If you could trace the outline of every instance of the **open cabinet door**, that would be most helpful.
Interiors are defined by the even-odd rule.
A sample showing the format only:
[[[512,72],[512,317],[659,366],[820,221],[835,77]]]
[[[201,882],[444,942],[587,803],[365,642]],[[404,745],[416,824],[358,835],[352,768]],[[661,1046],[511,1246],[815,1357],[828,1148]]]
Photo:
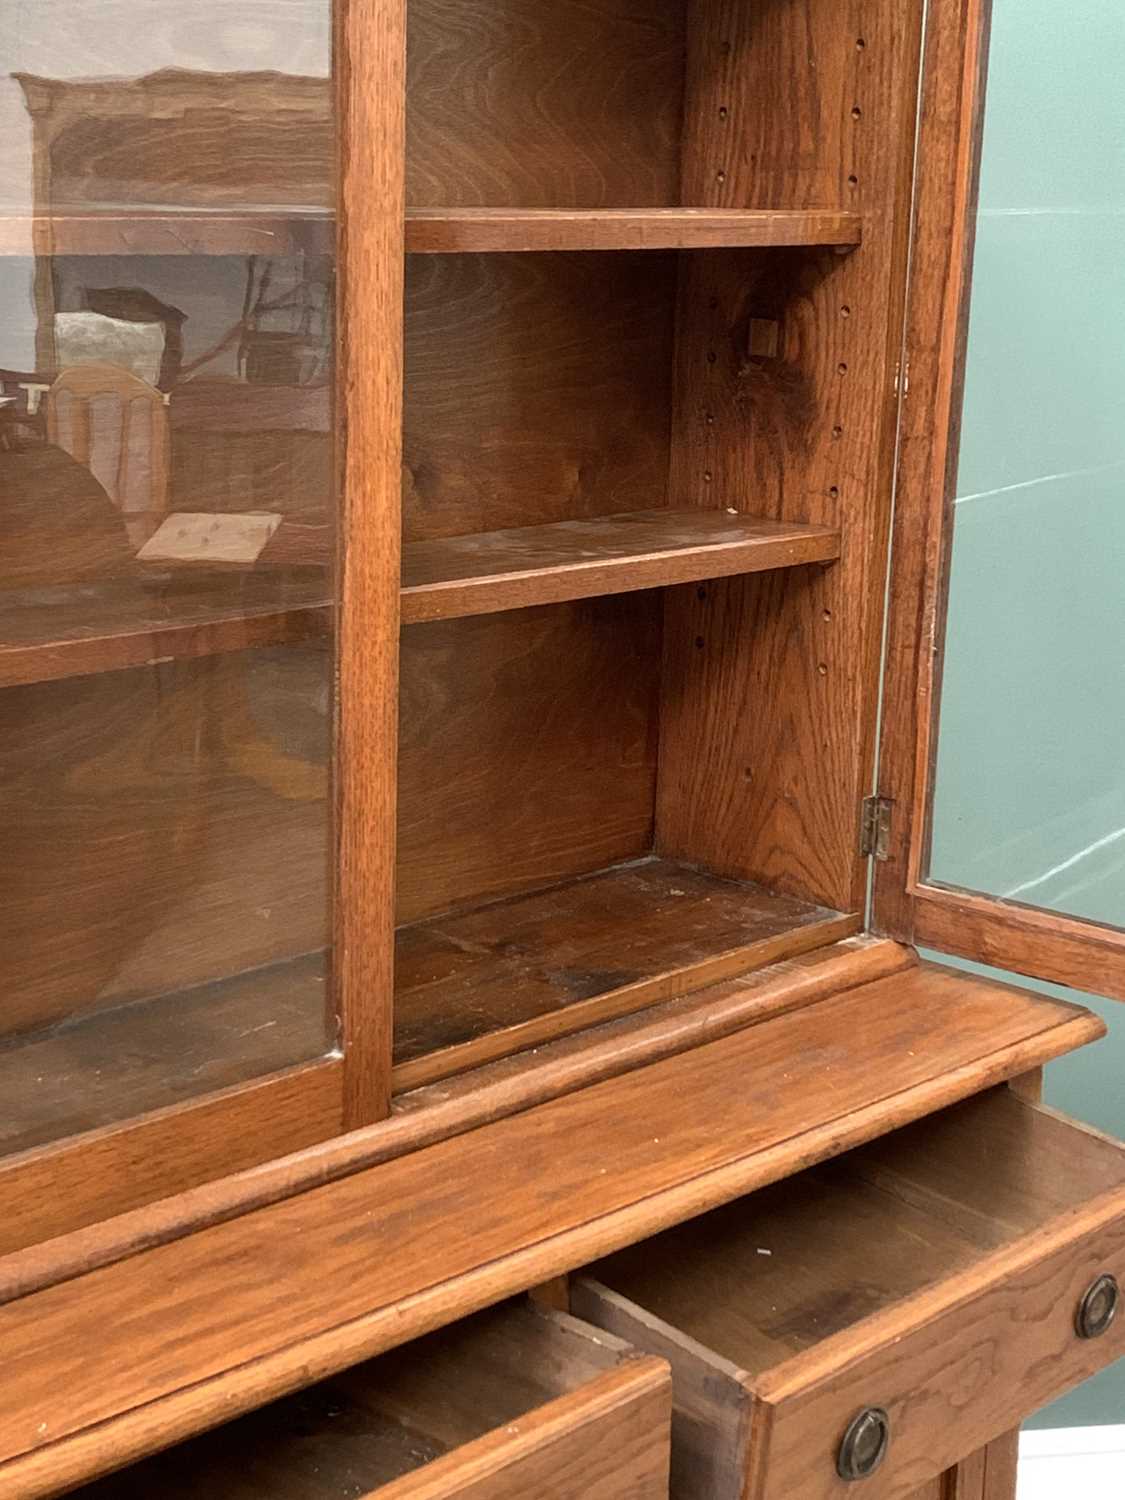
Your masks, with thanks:
[[[1120,417],[1125,368],[1114,312],[1123,306],[1120,259],[1113,238],[1125,198],[1121,161],[1122,103],[1108,68],[1120,54],[1125,22],[1110,11],[1061,35],[1051,8],[977,0],[932,0],[926,42],[908,311],[878,801],[870,821],[876,826],[873,926],[901,939],[1090,991],[1125,999],[1125,589],[1125,448]]]

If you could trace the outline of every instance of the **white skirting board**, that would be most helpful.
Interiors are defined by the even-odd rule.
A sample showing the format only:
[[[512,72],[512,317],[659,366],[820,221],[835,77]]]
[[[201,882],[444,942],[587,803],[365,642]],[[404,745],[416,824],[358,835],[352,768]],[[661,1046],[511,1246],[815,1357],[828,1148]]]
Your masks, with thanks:
[[[1099,1426],[1028,1431],[1021,1434],[1017,1500],[1121,1500],[1125,1495],[1125,1425]]]

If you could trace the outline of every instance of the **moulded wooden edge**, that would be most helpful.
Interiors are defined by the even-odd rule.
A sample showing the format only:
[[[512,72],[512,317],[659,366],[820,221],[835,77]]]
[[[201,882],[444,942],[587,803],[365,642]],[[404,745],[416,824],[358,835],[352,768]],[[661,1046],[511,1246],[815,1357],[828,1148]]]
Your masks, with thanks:
[[[603,1024],[587,1033],[569,1036],[529,1053],[510,1056],[430,1085],[421,1085],[395,1099],[395,1110],[401,1116],[455,1105],[507,1101],[537,1102],[720,1037],[838,993],[913,967],[919,961],[913,950],[891,941],[863,935],[791,956],[762,969],[752,968],[726,981]]]
[[[237,1172],[66,1232],[56,1227],[50,1238],[0,1257],[0,1307],[6,1302],[387,1161],[598,1082],[912,966],[913,952],[889,941],[857,938],[803,955],[707,990],[557,1041],[530,1054],[513,1056],[399,1097],[393,1119],[314,1144]],[[72,1181],[75,1194],[94,1189],[94,1203],[106,1203],[104,1179],[130,1190],[129,1163],[141,1152],[146,1160],[163,1160],[172,1140],[211,1139],[212,1117],[229,1126],[229,1100],[220,1096],[13,1159],[13,1198],[16,1214],[38,1213],[49,1182]],[[330,1071],[338,1119],[341,1068],[337,1060]],[[214,1172],[218,1165],[204,1152],[202,1170]],[[229,1151],[225,1128],[214,1137]],[[58,1205],[47,1223],[58,1225]],[[317,1079],[329,1076],[318,1064]]]
[[[746,1041],[733,1037],[669,1060],[641,1082],[627,1075],[497,1124],[423,1151],[378,1170],[319,1191],[309,1203],[285,1202],[185,1242],[170,1261],[167,1246],[149,1266],[101,1270],[89,1282],[90,1301],[72,1287],[61,1302],[50,1292],[9,1309],[7,1336],[34,1328],[37,1361],[60,1336],[71,1350],[92,1317],[105,1324],[106,1297],[144,1296],[145,1279],[175,1280],[176,1298],[163,1304],[158,1323],[135,1316],[133,1366],[88,1387],[83,1401],[94,1425],[74,1424],[52,1444],[12,1454],[0,1468],[0,1496],[32,1497],[56,1491],[104,1468],[108,1452],[115,1466],[438,1327],[546,1278],[588,1262],[1030,1069],[1105,1032],[1100,1020],[1076,1007],[1024,995],[1042,1023],[1029,1032],[1016,1019],[986,1048],[929,1077],[917,1073],[931,1053],[910,1054],[911,1084],[897,1088],[884,1063],[876,1072],[882,1092],[868,1102],[741,1154],[729,1130],[720,1137],[730,1156],[703,1169],[680,1160],[673,1121],[651,1118],[653,1088],[690,1099],[695,1069],[729,1099],[729,1071],[746,1076]],[[633,1108],[627,1134],[650,1141],[644,1150],[660,1180],[633,1200],[617,1174],[589,1176],[577,1160],[570,1169],[584,1176],[587,1218],[566,1193],[538,1202],[535,1211],[561,1227],[533,1233],[525,1221],[509,1242],[499,1221],[488,1232],[511,1247],[443,1277],[438,1268],[388,1259],[380,1275],[415,1280],[418,1288],[381,1304],[368,1286],[368,1310],[335,1316],[325,1306],[323,1328],[279,1345],[283,1328],[234,1326],[251,1315],[228,1287],[211,1318],[211,1362],[219,1321],[231,1364],[220,1369],[200,1368],[200,1331],[195,1329],[186,1361],[177,1360],[183,1383],[137,1406],[113,1407],[112,1385],[139,1387],[153,1358],[166,1364],[170,1323],[198,1304],[203,1282],[235,1256],[263,1255],[263,1276],[243,1290],[251,1302],[293,1298],[307,1324],[315,1303],[352,1303],[362,1289],[327,1273],[318,1235],[337,1257],[362,1254],[334,1196],[363,1199],[368,1235],[381,1226],[379,1191],[400,1203],[415,1179],[432,1183],[440,1161],[442,1182],[460,1178],[473,1198],[498,1192],[495,1182],[466,1159],[482,1152],[524,1171],[531,1147],[558,1135],[613,1152],[598,1128],[584,1131],[576,1114],[589,1116],[588,1124]],[[315,1268],[316,1284],[283,1286],[264,1264],[274,1258]],[[489,1222],[483,1203],[465,1203],[459,1243]],[[13,1434],[37,1408],[27,1390],[3,1420]],[[423,1205],[417,1201],[395,1232],[418,1238]],[[684,1144],[698,1155],[701,1144],[690,1114],[683,1116]],[[844,1018],[812,1021],[811,1025],[842,1025],[841,1037],[864,1045]],[[293,1215],[313,1216],[297,1236],[284,1227]],[[449,1226],[449,1188],[433,1185]],[[849,1010],[855,991],[821,1003]],[[968,989],[1005,989],[957,975]],[[436,1239],[440,1260],[463,1253]],[[961,1034],[950,1016],[950,1045],[962,1049]],[[847,1058],[837,1055],[832,1066],[847,1077]],[[1000,999],[990,1029],[1006,1015]],[[717,1143],[708,1133],[708,1157]]]

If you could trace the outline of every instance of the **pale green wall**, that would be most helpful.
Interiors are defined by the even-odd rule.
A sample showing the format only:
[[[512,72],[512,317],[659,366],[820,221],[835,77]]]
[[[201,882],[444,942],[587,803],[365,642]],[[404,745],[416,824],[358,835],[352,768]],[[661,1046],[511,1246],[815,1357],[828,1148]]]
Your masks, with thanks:
[[[935,805],[933,876],[1125,926],[1125,85],[1125,7],[1120,0],[995,0],[986,122]],[[1125,1138],[1125,1006],[1086,998],[1111,1025],[1110,1038],[1048,1069],[1048,1102]],[[1125,1361],[1038,1416],[1035,1426],[1125,1423]]]

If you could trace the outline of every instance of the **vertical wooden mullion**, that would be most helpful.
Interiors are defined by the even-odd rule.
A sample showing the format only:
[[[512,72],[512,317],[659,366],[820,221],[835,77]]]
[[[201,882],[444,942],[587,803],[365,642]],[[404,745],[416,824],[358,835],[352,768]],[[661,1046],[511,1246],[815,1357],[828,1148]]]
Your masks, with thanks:
[[[337,860],[334,875],[334,1001],[344,1058],[343,1125],[347,1130],[380,1118],[389,1112],[393,1024],[393,970],[398,647],[400,604],[400,510],[404,221],[404,0],[335,0],[335,63],[338,130],[337,467],[341,526],[337,565],[337,680],[335,790]]]

